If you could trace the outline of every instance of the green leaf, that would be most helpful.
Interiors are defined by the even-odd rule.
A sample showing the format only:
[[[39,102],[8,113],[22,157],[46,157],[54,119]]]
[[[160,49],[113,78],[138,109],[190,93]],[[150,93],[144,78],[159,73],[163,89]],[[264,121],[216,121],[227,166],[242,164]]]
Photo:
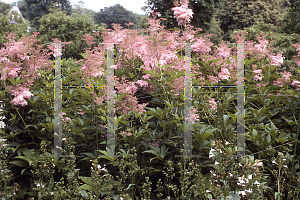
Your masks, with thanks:
[[[19,167],[28,167],[28,163],[22,160],[15,160],[10,162],[8,162],[15,165]]]
[[[90,158],[91,158],[95,159],[96,157],[94,154],[90,153],[81,153],[89,157]]]
[[[27,169],[29,168],[24,168],[21,172],[21,176],[23,174],[26,169]]]
[[[267,136],[267,140],[270,144],[271,138],[271,137],[269,133]]]
[[[85,190],[92,191],[93,191],[93,189],[90,185],[84,184],[83,185],[78,188]]]
[[[131,186],[134,186],[136,184],[129,184],[129,185],[126,190],[129,190]]]
[[[90,186],[93,186],[93,182],[91,177],[85,177],[79,176],[80,179],[86,184]]]
[[[116,97],[116,101],[119,101],[126,96],[130,94],[128,93],[123,93],[121,94]]]

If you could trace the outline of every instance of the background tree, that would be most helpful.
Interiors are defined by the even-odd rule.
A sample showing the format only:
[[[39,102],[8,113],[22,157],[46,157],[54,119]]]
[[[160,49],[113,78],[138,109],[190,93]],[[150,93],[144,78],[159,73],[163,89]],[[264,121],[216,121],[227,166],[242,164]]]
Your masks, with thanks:
[[[18,4],[21,12],[23,16],[26,20],[29,20],[33,31],[37,31],[40,25],[40,24],[39,20],[45,15],[51,13],[51,7],[53,10],[53,5],[55,5],[55,7],[59,8],[64,11],[67,11],[67,15],[71,15],[71,6],[69,1],[67,0],[49,0],[45,1],[39,0],[24,0],[24,3],[21,3],[21,5]]]
[[[78,1],[78,4],[74,4],[72,7],[72,13],[76,13],[88,16],[89,17],[93,20],[94,20],[94,16],[96,12],[90,9],[85,8],[85,3],[82,1]]]
[[[300,0],[290,0],[291,5],[290,8],[287,9],[287,12],[282,21],[279,23],[281,28],[281,32],[284,32],[290,34],[294,33],[296,34],[300,34]]]
[[[9,23],[12,18],[13,17],[8,15],[8,14],[12,7],[12,5],[1,2],[0,3],[0,11],[1,9],[0,16],[0,48],[3,47],[5,47],[3,43],[7,42],[9,41],[5,38],[7,35],[6,31],[7,32],[11,32],[17,34],[16,36],[18,40],[23,35],[25,34],[26,35],[28,34],[27,30],[29,26],[29,22],[27,21],[23,21],[18,13],[13,13],[15,12],[11,13],[14,14],[14,20],[19,24],[11,24]]]
[[[131,22],[135,24],[138,22],[137,15],[136,15],[132,12],[127,10],[122,6],[120,4],[116,4],[116,5],[109,7],[105,7],[104,9],[100,9],[100,11],[95,13],[94,19],[96,24],[99,24],[104,23],[107,25],[107,29],[113,29],[112,23],[116,23],[120,24],[123,28],[127,28],[128,27],[124,24]],[[131,30],[134,27],[130,27]]]
[[[96,32],[100,32],[100,36],[98,37],[95,45],[97,45],[97,42],[102,42],[102,38],[100,38],[102,32],[105,27],[103,23],[101,27],[93,23],[92,19],[85,15],[76,14],[76,13],[70,16],[60,11],[52,13],[48,14],[42,17],[40,21],[41,24],[39,28],[40,35],[39,38],[41,43],[43,44],[47,43],[52,42],[52,38],[57,38],[64,42],[72,41],[74,43],[66,45],[64,53],[64,58],[68,58],[81,59],[83,58],[80,54],[84,52],[84,48],[88,47],[85,41],[83,41],[84,37],[83,36],[85,33],[90,35]]]
[[[190,0],[189,3],[189,9],[192,9],[194,13],[193,18],[191,18],[191,25],[195,27],[196,28],[202,28],[203,32],[207,32],[209,28],[209,24],[214,14],[224,0]],[[179,28],[176,18],[174,18],[174,13],[171,9],[175,7],[174,2],[176,1],[174,0],[148,0],[147,5],[147,6],[142,7],[142,10],[147,13],[148,16],[150,14],[150,10],[154,10],[154,12],[158,12],[161,14],[159,18],[164,18],[168,19],[161,23],[167,27],[164,27],[168,30],[175,30]]]
[[[257,21],[262,21],[268,24],[269,23],[273,24],[273,23],[282,19],[286,10],[290,6],[290,2],[287,0],[264,0],[266,1],[258,0],[246,0],[242,1],[234,0],[228,0],[221,3],[221,8],[217,11],[216,15],[216,19],[220,21],[220,27],[225,33],[223,40],[229,40],[229,36],[234,29],[241,29],[252,26]]]
[[[12,6],[11,4],[8,4],[4,2],[0,2],[0,13],[4,14],[2,15],[7,15],[10,10],[11,10]]]

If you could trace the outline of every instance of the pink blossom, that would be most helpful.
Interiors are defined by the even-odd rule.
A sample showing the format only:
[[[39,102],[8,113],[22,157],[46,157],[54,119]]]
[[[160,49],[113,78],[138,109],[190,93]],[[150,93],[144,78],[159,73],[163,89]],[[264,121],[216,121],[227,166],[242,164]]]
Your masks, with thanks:
[[[209,81],[213,82],[211,83],[214,84],[219,82],[219,78],[209,75],[207,76],[209,80]]]
[[[168,83],[169,87],[170,85],[172,89],[170,91],[174,96],[178,96],[179,95],[179,91],[180,93],[184,88],[184,77],[178,77],[180,78],[176,78],[173,82],[166,82],[167,85]]]
[[[269,56],[271,59],[271,65],[275,66],[279,66],[279,65],[283,64],[283,59],[285,59],[285,57],[282,57],[282,53],[284,52],[280,53],[276,53],[278,54],[275,56]]]
[[[15,105],[19,105],[23,106],[28,105],[27,101],[22,97],[24,96],[18,95],[20,96],[16,96],[11,102],[12,103]]]
[[[66,121],[70,121],[72,120],[68,117],[67,117],[63,120]]]
[[[220,75],[218,75],[220,79],[224,80],[223,79],[229,80],[228,79],[230,78],[230,74],[227,68],[221,68],[221,73],[218,74]]]
[[[296,90],[300,90],[300,81],[299,81],[295,79],[294,79],[291,85],[296,87]]]
[[[261,80],[262,80],[262,76],[261,78],[258,74],[253,77],[254,81]]]
[[[257,69],[259,70],[254,70],[253,73],[261,73],[262,71],[262,69]]]
[[[147,75],[144,75],[141,77],[147,80],[151,80],[150,79],[152,76],[149,74],[145,74]]]
[[[186,120],[187,121],[191,121],[193,125],[195,122],[195,121],[199,121],[199,116],[197,114],[197,110],[196,109],[192,107],[192,108],[189,114],[188,115],[188,116]]]
[[[196,45],[191,45],[192,50],[198,53],[199,54],[207,55],[211,50],[211,46],[214,44],[212,42],[206,41],[202,38],[198,38],[195,44]]]
[[[148,86],[148,82],[142,80],[138,80],[136,83],[142,87],[144,86]]]
[[[213,110],[215,110],[214,114],[215,113],[217,112],[217,103],[216,103],[214,98],[211,98],[207,101],[210,103],[209,108]]]
[[[179,26],[184,25],[182,24],[190,23],[190,19],[194,13],[193,12],[191,9],[188,9],[188,5],[186,4],[184,4],[179,7],[172,8],[172,9],[174,12],[175,17],[177,20]]]

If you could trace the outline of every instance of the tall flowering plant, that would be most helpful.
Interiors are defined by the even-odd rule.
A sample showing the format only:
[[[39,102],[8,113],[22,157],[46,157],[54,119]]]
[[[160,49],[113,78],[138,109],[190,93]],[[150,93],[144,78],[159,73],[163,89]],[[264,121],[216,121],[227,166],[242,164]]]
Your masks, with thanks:
[[[119,95],[124,94],[128,94],[116,103],[117,107],[116,110],[123,114],[127,114],[129,110],[135,108],[143,113],[145,117],[139,117],[145,124],[150,113],[158,119],[156,123],[164,129],[171,129],[170,138],[172,137],[172,130],[179,126],[182,118],[179,113],[178,108],[183,105],[183,100],[180,94],[183,90],[183,80],[184,62],[180,56],[176,54],[177,50],[184,49],[184,44],[177,44],[176,41],[183,42],[196,42],[192,45],[193,57],[193,72],[198,75],[202,76],[201,81],[205,84],[211,82],[217,84],[225,80],[230,84],[236,84],[236,60],[235,62],[236,51],[228,48],[226,42],[223,41],[219,48],[211,49],[213,43],[209,42],[209,36],[194,38],[196,31],[192,31],[192,26],[188,25],[180,37],[178,31],[171,33],[159,25],[160,20],[156,20],[152,18],[148,20],[150,27],[150,36],[144,36],[138,35],[137,31],[122,30],[122,27],[114,24],[114,31],[104,33],[103,38],[105,43],[115,42],[121,42],[119,49],[121,59],[113,67],[117,71],[127,70],[132,75],[131,71],[138,72],[135,76],[130,77],[130,81],[125,78],[123,72],[116,79],[116,88]],[[255,58],[258,66],[253,74],[259,74],[269,68],[276,69],[282,62],[282,54],[276,54],[280,56],[272,57],[270,43],[263,38],[259,40],[260,44],[256,45],[250,44],[245,47],[248,54]],[[86,49],[86,58],[77,63],[84,63],[81,69],[84,75],[83,80],[90,84],[94,82],[87,78],[104,77],[106,68],[105,57],[105,47],[98,46],[92,49]],[[146,113],[147,104],[139,104],[134,95],[135,95],[138,89],[159,94],[169,108],[163,111],[159,108],[156,113],[152,110]],[[129,134],[123,131],[121,133],[124,137],[128,136],[128,141],[132,145],[136,145],[141,134],[138,130],[131,129]],[[162,162],[166,159],[168,151],[165,145],[162,148],[158,143],[154,146],[161,149],[154,159],[158,159]],[[188,116],[189,120],[194,121],[194,125],[200,125],[195,122],[200,120],[196,110],[192,108],[192,112]],[[216,102],[214,98],[209,97],[205,99],[215,114],[216,106]],[[95,103],[100,105],[105,97],[92,93],[95,98]],[[283,84],[288,84],[287,80],[291,77],[289,73],[281,73]],[[260,78],[253,78],[253,82],[268,80],[267,74],[261,74]],[[245,42],[243,33],[242,35],[236,35],[235,39],[239,42]],[[86,36],[86,40],[88,44],[93,44],[93,36]],[[137,187],[132,178],[131,187]],[[178,134],[179,129],[175,129],[174,134]],[[65,117],[65,121],[70,121],[71,119]],[[174,101],[177,108],[172,107]],[[263,87],[269,85],[264,82]],[[209,73],[204,72],[209,69]],[[299,82],[294,81],[294,85]],[[280,87],[281,83],[276,85]],[[152,153],[158,153],[153,150]],[[126,151],[122,152],[126,155]]]
[[[28,90],[33,84],[35,79],[41,77],[40,71],[45,70],[50,71],[53,67],[49,59],[50,54],[46,53],[46,49],[42,49],[43,45],[38,45],[37,44],[35,48],[35,43],[40,40],[35,39],[39,33],[34,33],[33,35],[28,37],[24,36],[15,42],[16,34],[11,33],[7,33],[8,35],[6,38],[10,41],[3,44],[7,47],[1,48],[0,55],[0,64],[1,80],[7,92],[11,93],[11,95],[15,97],[9,102],[17,106],[24,106],[28,104],[25,99],[29,98],[34,95]]]

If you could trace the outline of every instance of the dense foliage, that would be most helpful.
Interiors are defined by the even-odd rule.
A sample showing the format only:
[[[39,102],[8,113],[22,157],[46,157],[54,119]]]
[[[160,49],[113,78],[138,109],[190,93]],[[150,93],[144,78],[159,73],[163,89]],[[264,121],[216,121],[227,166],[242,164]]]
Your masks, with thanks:
[[[299,137],[300,104],[299,100],[300,76],[299,64],[293,59],[300,56],[300,38],[298,34],[288,34],[280,27],[260,22],[242,29],[235,29],[228,34],[232,42],[252,41],[257,43],[245,46],[245,129],[246,159],[234,159],[236,139],[236,103],[236,88],[193,88],[193,115],[194,123],[190,126],[192,133],[193,155],[201,156],[194,158],[175,157],[183,154],[185,116],[183,79],[184,71],[182,70],[184,53],[181,46],[175,49],[175,54],[179,59],[175,65],[171,59],[166,63],[160,60],[157,69],[146,70],[145,66],[149,66],[154,56],[165,56],[164,60],[172,57],[170,51],[175,45],[176,39],[172,37],[166,38],[163,29],[150,20],[147,26],[151,32],[145,41],[133,31],[129,34],[113,25],[114,31],[109,34],[94,24],[89,17],[76,14],[69,16],[59,11],[42,16],[39,36],[42,42],[24,36],[23,41],[6,43],[0,52],[0,68],[10,69],[7,62],[14,66],[9,73],[4,75],[0,69],[1,77],[11,77],[0,82],[0,99],[3,100],[0,115],[4,117],[5,128],[0,130],[1,136],[6,139],[8,144],[5,148],[1,145],[0,197],[20,199],[78,199],[82,198],[97,199],[116,199],[121,196],[125,199],[242,199],[298,199],[300,194]],[[97,46],[100,41],[113,42],[117,39],[123,43],[115,46],[114,54],[116,93],[115,98],[116,114],[116,152],[119,157],[114,156],[106,149],[107,123],[107,107],[106,90],[102,88],[84,87],[62,88],[63,142],[63,154],[72,157],[46,157],[54,152],[54,77],[53,58],[41,59],[48,56],[47,52],[40,51],[38,43],[51,42],[52,36],[64,41],[73,41],[75,46],[67,45],[62,57],[62,85],[88,85],[85,81],[87,74],[99,73],[106,68],[105,62],[108,56],[103,45]],[[215,37],[215,47],[208,36],[203,36],[192,49],[193,85],[212,85],[217,78],[223,86],[235,84],[233,78],[222,78],[225,66],[234,71],[237,64],[236,46],[227,44]],[[8,87],[17,87],[32,79],[32,84],[27,87],[33,95],[23,89],[12,94]],[[222,35],[219,19],[210,22],[210,31]],[[25,95],[27,104],[20,106],[11,103],[14,95],[15,102],[24,100],[17,97],[19,93]],[[102,86],[106,77],[94,76],[95,83]],[[145,108],[145,112],[137,112],[143,103],[148,103]],[[15,78],[21,72],[31,77]],[[185,33],[192,34],[189,26],[184,28]],[[232,193],[241,190],[248,195]],[[84,53],[80,55],[84,47],[88,47]],[[42,68],[48,62],[48,70]],[[2,23],[9,27],[4,18]],[[189,40],[185,34],[183,41]],[[278,63],[283,56],[282,65]],[[80,43],[84,36],[85,42]]]

